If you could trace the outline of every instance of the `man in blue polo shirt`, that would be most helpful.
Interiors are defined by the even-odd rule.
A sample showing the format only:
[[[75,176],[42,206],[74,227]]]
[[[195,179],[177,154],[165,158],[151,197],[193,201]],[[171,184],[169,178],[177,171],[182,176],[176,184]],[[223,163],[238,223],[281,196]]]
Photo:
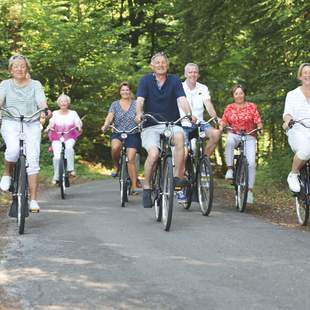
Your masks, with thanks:
[[[141,78],[137,91],[136,110],[136,121],[139,122],[141,121],[142,112],[153,114],[158,118],[160,116],[162,120],[175,121],[180,117],[178,104],[186,114],[191,114],[191,108],[187,101],[185,93],[180,79],[175,75],[167,74],[169,66],[169,62],[167,56],[163,53],[157,53],[152,57],[150,65],[153,73],[147,74]],[[143,204],[146,209],[152,207],[151,194],[151,181],[156,162],[159,156],[160,136],[164,129],[164,125],[157,125],[147,122],[146,127],[141,134],[142,142],[142,146],[147,150],[148,154],[145,164],[144,171],[145,177],[143,195]],[[175,170],[175,175],[174,182],[176,187],[183,187],[186,183],[184,176],[184,136],[182,128],[178,126],[174,126],[173,131],[173,136],[175,148],[174,152]],[[195,122],[196,118],[191,120]]]

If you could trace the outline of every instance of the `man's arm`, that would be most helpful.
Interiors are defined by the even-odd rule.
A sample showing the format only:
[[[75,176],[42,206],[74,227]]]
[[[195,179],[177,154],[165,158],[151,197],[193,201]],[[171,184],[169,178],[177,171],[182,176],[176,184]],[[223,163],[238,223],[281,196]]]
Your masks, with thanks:
[[[185,96],[180,96],[182,97],[178,97],[177,100],[178,105],[181,107],[185,114],[190,114],[192,113],[191,108]]]
[[[211,101],[211,99],[208,99],[204,101],[204,104],[207,111],[211,117],[217,117],[217,114]]]
[[[139,123],[141,122],[141,118],[143,113],[143,106],[145,99],[146,98],[140,97],[138,96],[136,100],[136,115],[135,119],[136,123],[140,124]]]

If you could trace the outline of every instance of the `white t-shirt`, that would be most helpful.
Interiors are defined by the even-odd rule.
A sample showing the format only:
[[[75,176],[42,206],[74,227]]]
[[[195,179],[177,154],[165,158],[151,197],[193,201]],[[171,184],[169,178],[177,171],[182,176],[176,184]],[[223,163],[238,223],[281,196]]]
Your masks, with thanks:
[[[207,86],[198,82],[196,82],[196,84],[195,88],[191,90],[188,86],[185,80],[182,84],[186,95],[186,97],[190,105],[192,110],[192,114],[196,117],[198,121],[203,121],[204,105],[204,104],[207,100],[211,99],[208,88]],[[187,120],[183,120],[182,122],[182,126],[190,127],[193,125]],[[180,116],[182,117],[186,115],[183,110],[179,107]]]
[[[287,114],[290,114],[293,118],[295,120],[299,120],[306,119],[302,121],[305,125],[310,126],[310,103],[305,96],[302,91],[300,87],[297,87],[297,88],[287,93],[286,99],[285,102],[285,106],[283,116]],[[301,127],[303,126],[297,124],[293,127]]]

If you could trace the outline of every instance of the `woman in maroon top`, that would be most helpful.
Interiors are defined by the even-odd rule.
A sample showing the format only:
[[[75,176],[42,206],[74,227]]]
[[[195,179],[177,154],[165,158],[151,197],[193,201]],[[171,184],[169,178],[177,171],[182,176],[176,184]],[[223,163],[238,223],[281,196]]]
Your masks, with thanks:
[[[225,125],[234,128],[228,134],[226,143],[225,152],[226,163],[228,169],[225,176],[226,179],[233,179],[233,172],[232,168],[233,164],[234,150],[239,143],[241,137],[234,133],[238,133],[242,129],[248,132],[258,127],[262,129],[263,126],[260,115],[254,103],[246,101],[246,89],[241,85],[236,85],[232,88],[231,92],[234,102],[230,104],[225,108],[223,116],[220,123],[221,130]],[[249,169],[249,190],[247,198],[247,203],[253,203],[254,201],[252,190],[255,182],[256,162],[256,135],[254,134],[251,136],[247,136],[245,152],[248,161]]]

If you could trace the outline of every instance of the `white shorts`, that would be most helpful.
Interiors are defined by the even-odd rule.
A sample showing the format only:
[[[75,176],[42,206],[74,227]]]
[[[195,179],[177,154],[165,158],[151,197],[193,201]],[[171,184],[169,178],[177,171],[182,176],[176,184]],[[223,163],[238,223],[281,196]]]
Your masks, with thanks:
[[[143,148],[149,151],[150,148],[156,146],[154,147],[160,148],[160,134],[165,130],[166,126],[163,124],[158,124],[160,125],[156,125],[148,127],[144,129],[143,130],[141,134],[142,144]],[[172,129],[173,130],[173,134],[179,133],[183,135],[184,137],[184,132],[182,127],[178,126],[173,126]]]

